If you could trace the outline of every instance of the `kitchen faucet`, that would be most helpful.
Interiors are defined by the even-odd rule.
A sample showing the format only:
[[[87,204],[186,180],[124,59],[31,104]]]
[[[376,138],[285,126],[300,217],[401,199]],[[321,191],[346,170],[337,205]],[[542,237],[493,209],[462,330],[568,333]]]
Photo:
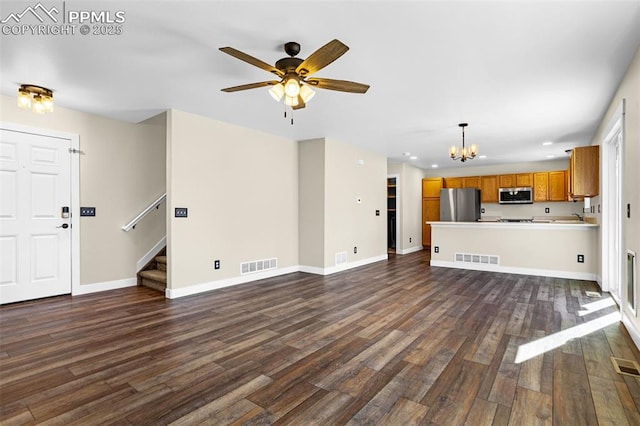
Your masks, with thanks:
[[[583,221],[583,217],[581,216],[577,213],[575,213],[571,214],[577,216],[580,221]]]

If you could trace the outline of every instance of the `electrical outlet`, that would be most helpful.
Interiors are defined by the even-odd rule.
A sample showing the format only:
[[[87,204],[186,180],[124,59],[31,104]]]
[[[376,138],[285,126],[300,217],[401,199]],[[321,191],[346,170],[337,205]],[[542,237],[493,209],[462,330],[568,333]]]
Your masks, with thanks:
[[[214,260],[214,269],[218,270],[219,268],[220,270],[220,260]]]
[[[584,255],[582,254],[578,254],[577,257],[577,262],[580,263],[584,263]]]
[[[354,254],[357,254],[357,246],[354,246],[353,251]]]
[[[410,236],[409,241],[410,244],[412,242],[412,238]]]
[[[439,253],[439,246],[434,246],[434,253]]]
[[[545,208],[545,213],[548,213],[546,214],[550,213],[550,208],[548,207]]]
[[[175,217],[178,218],[186,218],[188,215],[188,209],[186,208],[180,208],[176,207],[175,210]]]
[[[485,208],[481,208],[481,213],[484,214],[485,212]]]
[[[630,218],[631,216],[631,207],[629,202],[627,205],[627,218]]]
[[[80,207],[80,216],[96,216],[96,208],[94,207]]]
[[[375,214],[376,216],[380,216],[380,210],[375,210]]]

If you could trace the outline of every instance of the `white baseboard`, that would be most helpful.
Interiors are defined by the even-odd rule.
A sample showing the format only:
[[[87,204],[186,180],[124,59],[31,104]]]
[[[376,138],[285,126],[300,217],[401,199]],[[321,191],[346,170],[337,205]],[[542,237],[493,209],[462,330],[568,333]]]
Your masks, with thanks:
[[[300,272],[304,272],[309,273],[320,275],[328,275],[339,272],[366,265],[380,261],[387,260],[389,255],[385,254],[353,262],[349,262],[341,265],[323,268],[318,267],[306,266],[302,265],[298,267]]]
[[[187,296],[222,288],[247,283],[259,280],[296,272],[303,272],[321,275],[327,275],[388,259],[387,254],[379,256],[373,257],[361,260],[356,262],[352,262],[336,267],[323,268],[307,266],[294,266],[258,273],[198,284],[186,287],[174,289],[166,288],[166,297],[172,299]]]
[[[630,336],[635,344],[635,345],[640,351],[640,331],[635,326],[632,320],[628,317],[626,313],[622,312],[622,321]]]
[[[592,281],[595,281],[597,277],[596,274],[579,272],[527,268],[515,267],[510,267],[498,265],[476,264],[471,264],[459,262],[455,262],[436,260],[431,260],[429,265],[436,267],[444,267],[471,270],[475,270],[526,275],[541,276]]]
[[[130,278],[105,282],[95,283],[90,284],[80,285],[76,287],[71,291],[73,296],[80,295],[123,288],[137,285],[137,277],[132,277],[134,278]]]
[[[420,244],[420,246],[413,247],[401,250],[396,250],[396,253],[402,255],[408,254],[416,252],[423,250],[423,248]]]
[[[201,293],[217,289],[242,284],[263,279],[300,271],[296,265],[291,267],[283,268],[235,277],[216,281],[207,282],[186,287],[173,289],[167,288],[165,293],[167,298],[172,299]]]
[[[165,235],[156,245],[152,248],[137,262],[136,271],[140,272],[155,256],[166,244],[167,239]]]

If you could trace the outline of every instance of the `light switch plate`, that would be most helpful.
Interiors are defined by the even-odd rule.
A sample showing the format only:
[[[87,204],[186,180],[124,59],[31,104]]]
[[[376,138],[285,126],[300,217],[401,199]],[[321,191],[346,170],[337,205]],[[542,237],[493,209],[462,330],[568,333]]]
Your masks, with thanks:
[[[80,207],[80,216],[96,216],[96,208],[94,207]]]
[[[175,217],[178,218],[184,218],[188,217],[188,209],[186,208],[175,208]]]

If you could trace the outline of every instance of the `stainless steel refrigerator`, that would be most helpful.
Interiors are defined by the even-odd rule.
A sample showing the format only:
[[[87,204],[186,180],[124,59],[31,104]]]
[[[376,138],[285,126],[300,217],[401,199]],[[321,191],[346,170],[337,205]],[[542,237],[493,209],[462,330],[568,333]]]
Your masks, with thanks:
[[[441,189],[440,196],[440,221],[471,222],[478,221],[481,216],[481,205],[480,190],[473,188],[452,188],[448,189]]]

